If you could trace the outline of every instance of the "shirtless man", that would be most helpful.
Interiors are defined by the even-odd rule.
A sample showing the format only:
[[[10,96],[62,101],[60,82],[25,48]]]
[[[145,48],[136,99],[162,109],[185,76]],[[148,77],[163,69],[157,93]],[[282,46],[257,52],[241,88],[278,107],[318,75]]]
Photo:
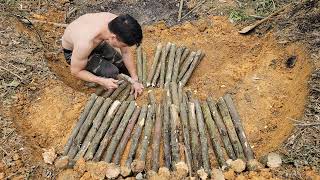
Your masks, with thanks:
[[[100,85],[107,89],[113,89],[118,87],[116,77],[119,73],[123,73],[131,76],[131,78],[136,82],[132,84],[132,89],[131,93],[134,93],[135,97],[143,92],[143,85],[139,83],[136,71],[136,67],[133,61],[133,57],[129,47],[134,45],[139,46],[142,40],[142,32],[141,27],[137,21],[134,18],[127,14],[118,16],[114,14],[105,12],[100,13],[86,14],[73,21],[66,29],[62,38],[62,45],[67,63],[70,64],[71,74],[78,78],[88,82],[92,82]],[[115,48],[121,50],[119,52]]]

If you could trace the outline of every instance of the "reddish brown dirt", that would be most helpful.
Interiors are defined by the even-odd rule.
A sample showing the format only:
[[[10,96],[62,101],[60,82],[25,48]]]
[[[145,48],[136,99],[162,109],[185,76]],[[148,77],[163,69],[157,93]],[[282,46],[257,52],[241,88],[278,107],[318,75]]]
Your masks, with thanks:
[[[270,33],[263,38],[239,35],[236,29],[224,17],[212,17],[211,19],[198,21],[168,28],[162,23],[144,28],[144,37],[143,48],[147,53],[150,68],[155,47],[158,42],[171,42],[186,46],[193,50],[201,49],[207,54],[189,81],[187,88],[191,89],[202,101],[209,95],[217,98],[228,92],[232,92],[250,142],[255,152],[258,156],[276,149],[286,138],[292,130],[292,122],[290,118],[294,119],[301,116],[304,108],[307,91],[307,80],[312,68],[308,54],[301,45],[295,44],[285,47],[278,45]],[[76,121],[88,95],[83,93],[83,84],[69,75],[69,70],[61,54],[57,60],[52,58],[49,62],[51,68],[63,82],[56,80],[50,80],[45,88],[41,90],[38,99],[34,99],[28,107],[17,113],[17,123],[23,133],[30,138],[30,143],[37,147],[47,148],[54,147],[60,152],[72,128]],[[294,68],[288,70],[284,65],[285,60],[292,55],[296,55],[298,60]],[[146,102],[147,90],[138,101],[139,105]],[[157,89],[156,93],[158,100],[161,93]],[[39,158],[41,154],[35,153],[35,156]],[[39,148],[35,152],[39,152]]]

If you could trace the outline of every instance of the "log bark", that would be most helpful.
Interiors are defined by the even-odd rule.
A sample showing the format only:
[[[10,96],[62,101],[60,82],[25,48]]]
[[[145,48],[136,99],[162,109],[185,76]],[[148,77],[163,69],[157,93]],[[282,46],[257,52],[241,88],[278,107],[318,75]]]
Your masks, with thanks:
[[[109,128],[104,136],[104,137],[100,143],[99,147],[95,155],[94,156],[93,160],[95,161],[99,161],[101,158],[112,137],[118,125],[126,110],[130,102],[124,101],[121,105],[114,118]]]
[[[133,94],[130,94],[126,100],[126,101],[130,101],[128,102],[133,101],[135,100],[135,98]]]
[[[220,134],[220,136],[223,142],[224,146],[224,147],[230,159],[231,158],[232,160],[236,160],[236,156],[229,138],[227,130],[225,125],[220,115],[216,106],[216,104],[211,97],[208,97],[207,100],[211,113],[212,116],[214,120]]]
[[[193,166],[195,170],[201,169],[200,168],[200,147],[198,135],[198,127],[196,118],[195,107],[194,103],[190,102],[188,102],[188,116],[190,128],[191,136],[191,149],[193,157],[192,158]]]
[[[102,97],[106,98],[110,97],[110,95],[116,90],[114,89],[109,89],[103,93],[102,96]]]
[[[154,123],[153,118],[155,110],[155,106],[154,105],[150,105],[148,108],[148,110],[145,125],[144,133],[144,137],[141,144],[142,144],[142,148],[140,153],[139,160],[146,162],[146,157],[150,141],[150,139],[152,132],[153,125]]]
[[[153,150],[152,157],[152,170],[155,170],[153,171],[158,172],[159,166],[159,158],[160,148],[161,130],[162,121],[163,111],[163,106],[160,104],[158,104],[156,112],[156,117],[154,131],[152,149]]]
[[[137,107],[134,112],[128,123],[128,124],[122,138],[117,148],[116,152],[114,156],[114,163],[117,165],[119,165],[121,158],[122,155],[124,151],[131,134],[132,131],[138,119],[140,112],[141,108],[139,107]]]
[[[188,57],[180,67],[180,69],[178,77],[178,81],[181,80],[185,73],[188,69],[190,65],[193,61],[194,58],[196,54],[196,52],[191,52]]]
[[[159,42],[156,48],[155,56],[154,57],[152,66],[149,74],[148,75],[147,81],[146,84],[148,88],[151,84],[153,77],[155,76],[156,70],[158,66],[159,63],[160,65],[159,60],[161,54],[162,46],[161,42],[160,44]]]
[[[218,163],[221,168],[226,166],[226,164],[223,153],[223,150],[219,140],[220,139],[218,133],[217,128],[211,115],[211,114],[208,103],[207,102],[203,102],[202,107],[201,105],[204,116],[205,121],[207,125],[210,136],[211,141],[213,146],[214,154],[215,152],[216,159]]]
[[[93,158],[96,151],[100,143],[100,141],[109,127],[121,103],[117,100],[113,102],[104,118],[102,123],[89,146],[87,151],[85,155],[85,160],[90,160]]]
[[[167,69],[166,73],[165,84],[169,84],[171,82],[174,63],[175,60],[176,46],[175,44],[172,44],[170,49],[170,53],[169,55],[167,68],[166,71]]]
[[[95,93],[97,96],[101,96],[105,91],[104,87],[102,86],[98,86],[96,89]]]
[[[164,99],[163,105],[164,103],[163,116],[163,134],[164,148],[164,152],[165,166],[169,169],[171,169],[171,154],[170,137],[170,112],[169,107],[171,103],[170,104],[170,100],[168,100],[168,95],[167,97],[168,90],[166,90],[165,89],[163,97],[164,95],[163,101]]]
[[[151,90],[149,90],[148,93],[148,100],[151,105],[155,105],[156,103],[156,99],[153,91]]]
[[[170,115],[171,119],[170,128],[170,137],[171,145],[172,161],[173,169],[176,169],[175,165],[180,161],[179,152],[178,136],[177,133],[177,123],[179,123],[179,117],[178,113],[177,108],[174,104],[170,105]]]
[[[171,95],[173,104],[177,107],[179,113],[180,102],[179,104],[179,99],[178,90],[177,83],[173,82],[171,82],[170,85]]]
[[[119,143],[127,125],[136,107],[136,103],[135,101],[131,101],[116,131],[113,136],[111,141],[106,151],[104,159],[107,163],[111,162],[113,155],[117,147],[118,143]]]
[[[178,78],[180,63],[182,53],[182,49],[184,48],[180,47],[179,47],[176,52],[175,58],[173,59],[175,59],[173,64],[173,68],[172,77],[171,81],[174,82],[178,83]]]
[[[142,48],[143,47],[139,46],[136,51],[137,57],[137,73],[139,82],[142,83],[143,71],[143,64],[142,60],[143,62]]]
[[[160,87],[163,88],[164,86],[165,79],[166,75],[165,76],[166,70],[166,61],[167,55],[169,52],[172,44],[171,43],[167,43],[166,47],[164,47],[166,48],[162,50],[161,61],[160,60],[161,64],[161,69],[159,83]]]
[[[121,101],[122,102],[126,100],[129,96],[131,91],[131,85],[128,85],[119,95],[117,98],[117,100]]]
[[[242,147],[239,139],[234,126],[227,106],[223,98],[221,98],[223,97],[219,98],[217,105],[218,105],[221,115],[228,132],[234,151],[237,157],[241,159],[245,159]]]
[[[75,160],[78,160],[79,158],[84,156],[91,142],[99,128],[101,124],[103,119],[105,116],[109,108],[112,103],[112,100],[109,98],[107,98],[102,105],[93,121],[93,123],[81,146],[81,148],[77,154],[75,158]]]
[[[190,142],[189,126],[188,121],[187,107],[187,103],[185,98],[182,98],[182,102],[180,106],[180,117],[182,124],[183,134],[183,138],[185,147],[185,151],[186,161],[188,165],[190,171],[192,172],[192,156]]]
[[[128,85],[128,83],[124,83],[122,84],[114,91],[110,97],[111,99],[116,100],[118,96]]]
[[[179,104],[182,104],[183,102],[183,98],[184,92],[183,87],[180,82],[178,85],[178,92]],[[186,98],[185,102],[187,100]]]
[[[180,64],[179,71],[181,67],[181,66],[184,62],[188,56],[190,52],[190,51],[187,47],[183,52],[181,56]]]
[[[125,74],[122,74],[122,73],[118,75],[117,78],[125,81],[131,84],[135,83],[135,81],[129,76]]]
[[[104,101],[104,98],[102,97],[98,97],[95,102],[88,115],[85,121],[82,125],[68,153],[69,158],[72,159],[73,159],[80,148],[80,145],[83,141],[92,124],[92,122],[101,106]]]
[[[141,135],[142,130],[144,126],[147,113],[148,109],[148,107],[147,105],[143,105],[141,109],[140,115],[139,116],[138,121],[135,127],[135,129],[132,136],[131,137],[131,143],[129,152],[128,157],[125,164],[126,164],[127,167],[131,167],[130,166],[132,162],[135,157],[136,152],[138,145],[139,139]]]
[[[254,155],[254,154],[248,141],[243,127],[241,122],[240,117],[237,111],[233,101],[230,94],[227,94],[223,96],[223,97],[229,110],[230,114],[232,118],[233,123],[237,133],[243,149],[245,155],[247,159],[247,160],[251,160],[255,158]]]
[[[198,50],[194,58],[194,59],[190,65],[190,66],[181,79],[180,79],[182,87],[183,86],[185,86],[192,74],[192,73],[199,63],[200,63],[201,59],[201,57],[200,59],[202,53],[200,49],[199,52]]]
[[[154,76],[152,80],[152,84],[151,82],[152,87],[155,87],[157,84],[158,83],[161,70],[161,62],[159,62],[156,68],[156,71]],[[163,52],[162,50],[162,52],[161,55]]]
[[[210,174],[211,173],[210,166],[208,150],[208,143],[207,136],[206,127],[204,123],[203,113],[201,109],[200,102],[197,100],[194,101],[195,105],[196,112],[198,127],[200,137],[201,149],[201,154],[203,167],[206,172],[206,173]]]
[[[78,121],[73,129],[65,146],[64,149],[63,155],[66,156],[68,153],[72,144],[80,129],[82,125],[86,119],[90,111],[96,100],[97,96],[96,94],[91,94],[90,98],[89,99],[86,104],[84,109],[80,116],[79,120]]]
[[[146,54],[147,53],[143,52],[142,61],[142,82],[144,86],[146,86],[147,76],[147,59]]]

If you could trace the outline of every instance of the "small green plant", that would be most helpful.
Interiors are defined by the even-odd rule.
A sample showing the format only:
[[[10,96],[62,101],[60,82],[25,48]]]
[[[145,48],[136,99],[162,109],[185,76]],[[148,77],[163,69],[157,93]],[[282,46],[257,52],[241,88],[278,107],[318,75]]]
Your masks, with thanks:
[[[236,22],[243,21],[249,19],[249,16],[245,14],[242,10],[231,10],[230,15],[229,13],[229,18],[231,22]]]
[[[274,0],[257,0],[255,4],[255,11],[257,15],[265,16],[269,14],[275,10],[276,8],[276,2],[275,4]]]

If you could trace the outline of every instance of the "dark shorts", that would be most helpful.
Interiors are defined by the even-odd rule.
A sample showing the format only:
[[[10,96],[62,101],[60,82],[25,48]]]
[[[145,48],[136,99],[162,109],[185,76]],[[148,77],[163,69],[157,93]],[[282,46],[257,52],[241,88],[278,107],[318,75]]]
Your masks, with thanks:
[[[123,62],[121,54],[107,43],[106,42],[102,42],[95,48],[89,56],[87,65],[85,69],[90,72],[97,76],[99,76],[109,78],[116,78],[116,77],[119,73],[123,73],[129,75],[129,73]],[[64,49],[63,48],[65,58],[67,63],[70,65],[71,63],[72,50]]]

